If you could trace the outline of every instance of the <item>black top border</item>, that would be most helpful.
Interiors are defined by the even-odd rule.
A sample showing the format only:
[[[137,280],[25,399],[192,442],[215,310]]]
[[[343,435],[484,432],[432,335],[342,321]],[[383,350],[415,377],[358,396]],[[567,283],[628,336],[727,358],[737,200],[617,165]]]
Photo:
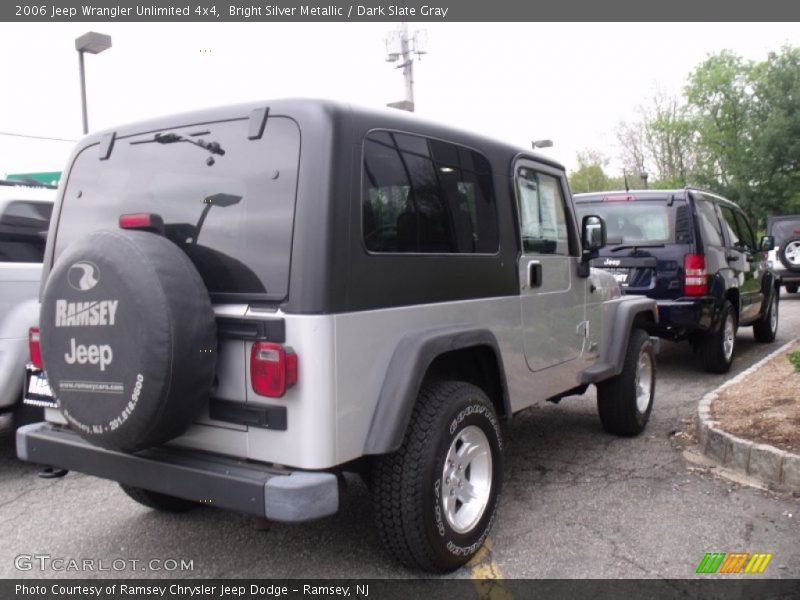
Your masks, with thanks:
[[[622,21],[626,22],[649,21],[676,22],[745,22],[800,21],[800,3],[783,0],[762,0],[756,3],[746,0],[678,0],[644,2],[640,0],[562,0],[558,2],[507,0],[398,0],[391,2],[376,0],[276,0],[235,2],[219,0],[115,0],[109,3],[102,0],[17,0],[0,3],[0,21],[9,22],[349,22],[519,22],[588,21],[601,22]]]

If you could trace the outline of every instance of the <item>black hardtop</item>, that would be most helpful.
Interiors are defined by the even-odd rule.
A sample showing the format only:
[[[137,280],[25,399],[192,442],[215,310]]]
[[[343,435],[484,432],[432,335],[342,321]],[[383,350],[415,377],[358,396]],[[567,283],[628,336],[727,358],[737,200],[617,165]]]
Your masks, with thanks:
[[[255,122],[267,110],[270,117],[285,117],[297,124],[300,134],[299,171],[291,237],[288,295],[280,299],[266,295],[216,294],[214,301],[263,303],[265,308],[282,308],[285,312],[318,314],[513,295],[518,293],[516,258],[520,249],[514,213],[512,170],[515,158],[525,157],[564,174],[564,166],[515,145],[435,123],[397,109],[356,107],[347,103],[310,99],[280,99],[246,103],[167,116],[98,131],[81,140],[74,150],[58,193],[56,226],[50,229],[45,260],[45,280],[52,264],[61,208],[76,158],[84,152],[96,153],[98,166],[107,152],[114,160],[114,149],[127,138],[166,133],[184,134],[185,128],[251,119],[246,131],[253,132]],[[499,251],[492,255],[447,254],[442,256],[419,254],[374,255],[365,251],[361,234],[362,156],[363,140],[368,132],[379,129],[419,135],[471,148],[484,155],[491,165],[498,212]],[[269,118],[263,136],[269,138]],[[93,164],[84,160],[84,168]]]
[[[337,132],[354,137],[352,143],[360,143],[361,131],[376,129],[385,129],[421,135],[461,144],[486,153],[498,153],[508,156],[526,155],[559,170],[565,170],[560,163],[524,148],[465,130],[440,124],[401,110],[388,108],[368,108],[337,101],[318,99],[291,98],[259,101],[217,107],[159,117],[131,123],[94,132],[80,141],[76,152],[89,145],[100,142],[106,135],[113,134],[115,139],[213,123],[218,121],[248,119],[255,110],[267,108],[270,116],[283,116],[291,118],[297,122],[303,136],[322,137]]]
[[[789,222],[796,222],[800,227],[800,215],[782,215],[778,216],[772,216],[768,218],[767,227],[769,231],[774,225],[778,223]]]

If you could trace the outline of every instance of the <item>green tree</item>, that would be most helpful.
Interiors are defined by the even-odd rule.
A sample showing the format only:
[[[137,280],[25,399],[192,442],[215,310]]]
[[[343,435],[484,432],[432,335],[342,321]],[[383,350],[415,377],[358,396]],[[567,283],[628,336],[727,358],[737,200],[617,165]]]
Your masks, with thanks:
[[[685,92],[689,111],[696,126],[698,155],[695,174],[700,184],[711,188],[740,203],[752,212],[755,195],[752,188],[754,181],[753,151],[752,144],[754,126],[752,81],[754,72],[754,65],[729,51],[725,50],[709,57],[690,74]]]
[[[646,105],[641,105],[638,110],[641,117],[637,120],[620,123],[617,129],[617,138],[622,148],[622,159],[626,170],[636,182],[635,187],[639,187],[640,173],[648,173],[649,187],[664,188],[683,187],[690,179],[695,165],[695,126],[684,104],[680,100],[657,90]]]
[[[598,152],[594,150],[587,149],[577,153],[578,168],[569,174],[569,181],[572,192],[577,193],[597,191],[603,191],[608,189],[609,179],[603,168],[608,164],[608,159]]]
[[[778,52],[769,54],[767,60],[755,66],[752,77],[753,95],[753,118],[756,125],[753,129],[752,158],[756,175],[757,196],[754,203],[757,208],[768,213],[781,213],[800,212],[800,48],[785,46]]]

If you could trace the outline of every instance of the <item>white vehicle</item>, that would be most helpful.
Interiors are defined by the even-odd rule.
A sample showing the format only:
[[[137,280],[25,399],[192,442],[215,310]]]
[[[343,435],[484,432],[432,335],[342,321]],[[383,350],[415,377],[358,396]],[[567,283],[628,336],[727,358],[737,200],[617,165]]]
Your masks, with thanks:
[[[37,324],[39,311],[38,296],[47,231],[55,198],[55,190],[42,187],[32,187],[11,182],[0,182],[0,423],[10,422],[12,413],[19,407],[23,389],[25,363],[28,357],[28,330]]]

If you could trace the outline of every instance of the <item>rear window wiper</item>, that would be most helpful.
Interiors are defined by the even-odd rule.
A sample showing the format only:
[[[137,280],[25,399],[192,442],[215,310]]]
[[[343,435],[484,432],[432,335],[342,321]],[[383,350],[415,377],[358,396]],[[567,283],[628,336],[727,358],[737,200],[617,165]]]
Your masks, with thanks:
[[[641,248],[664,248],[664,243],[656,244],[646,244],[622,244],[610,249],[611,252],[615,252],[626,249],[632,249],[635,251]]]
[[[173,133],[156,133],[153,139],[130,142],[133,144],[155,143],[166,144],[181,142],[186,142],[195,145],[204,149],[212,154],[216,154],[221,156],[225,155],[225,151],[218,142],[206,142],[202,139],[195,140]]]

